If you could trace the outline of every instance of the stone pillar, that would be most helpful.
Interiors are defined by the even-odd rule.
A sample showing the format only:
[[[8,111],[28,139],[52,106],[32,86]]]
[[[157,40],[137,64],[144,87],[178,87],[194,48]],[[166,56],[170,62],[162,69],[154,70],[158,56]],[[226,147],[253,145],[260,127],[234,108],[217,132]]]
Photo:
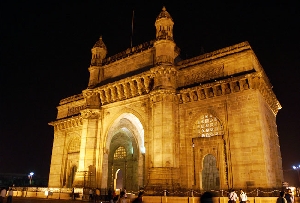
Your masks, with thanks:
[[[65,159],[65,151],[65,147],[66,133],[62,131],[58,130],[55,130],[54,133],[54,138],[52,152],[51,163],[48,186],[51,187],[62,187],[63,170],[62,170],[64,166],[63,163]],[[54,125],[56,129],[58,128],[56,123],[56,125]]]
[[[152,108],[152,118],[151,123],[152,132],[151,145],[149,154],[153,155],[150,157],[149,180],[148,187],[154,187],[157,185],[163,185],[167,188],[172,187],[172,184],[179,183],[178,178],[179,178],[178,169],[179,166],[177,158],[179,157],[177,153],[176,144],[178,141],[178,134],[176,128],[178,102],[175,87],[176,77],[177,71],[171,67],[165,67],[161,66],[153,69],[152,70],[155,83],[153,87],[160,87],[150,92],[150,100]]]
[[[96,157],[97,141],[98,135],[100,132],[98,131],[98,127],[100,124],[100,109],[86,109],[81,111],[81,115],[83,119],[82,121],[83,123],[81,135],[81,143],[80,148],[79,163],[74,183],[74,185],[79,185],[84,186],[84,182],[86,177],[81,174],[88,174],[95,173],[94,169],[96,164]],[[95,180],[91,180],[91,182],[95,183]],[[95,176],[92,177],[95,179]]]

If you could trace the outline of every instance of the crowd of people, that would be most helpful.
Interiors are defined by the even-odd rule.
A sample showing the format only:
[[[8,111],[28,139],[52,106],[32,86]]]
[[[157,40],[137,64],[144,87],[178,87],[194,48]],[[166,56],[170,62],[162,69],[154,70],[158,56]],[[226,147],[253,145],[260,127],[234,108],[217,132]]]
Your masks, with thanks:
[[[239,198],[238,195],[234,189],[231,189],[228,195],[228,203],[236,203],[238,199],[240,203],[247,203],[248,199],[247,195],[241,188],[240,191]],[[294,203],[294,197],[292,193],[291,189],[287,189],[284,193],[284,191],[281,191],[279,197],[277,199],[276,203]]]
[[[293,203],[295,202],[294,195],[293,195],[291,190],[289,189],[288,189],[284,192],[285,191],[281,191],[279,197],[277,199],[276,203]]]
[[[116,194],[116,191],[112,191],[111,189],[108,190],[107,195],[107,200],[111,203],[127,203],[127,195],[126,188],[125,188],[118,194]],[[241,188],[238,196],[237,192],[233,189],[232,188],[228,194],[228,203],[235,203],[239,200],[240,203],[245,203],[249,202],[248,199],[247,195]],[[294,203],[295,201],[294,196],[290,188],[285,191],[281,191],[278,198],[277,197],[276,203]],[[4,188],[0,188],[0,203],[5,203],[4,201],[7,196],[7,200],[6,203],[12,203],[13,192],[12,188],[9,188],[8,191]],[[90,189],[89,192],[89,201],[92,202],[101,202],[101,193],[99,188],[95,188],[97,189]],[[207,192],[203,194],[202,193],[201,199],[200,197],[201,203],[210,202],[211,202],[213,196],[212,193]],[[133,203],[142,203],[143,192],[139,192],[138,196],[131,202]],[[73,189],[72,193],[73,195],[74,191]]]
[[[111,203],[127,203],[127,192],[125,187],[118,195],[116,192],[117,191],[113,191],[110,189],[108,190],[107,195],[107,200]],[[101,193],[99,188],[95,188],[97,189],[90,189],[89,192],[89,201],[92,202],[101,202]],[[139,192],[138,196],[131,202],[133,203],[142,203],[143,192]]]

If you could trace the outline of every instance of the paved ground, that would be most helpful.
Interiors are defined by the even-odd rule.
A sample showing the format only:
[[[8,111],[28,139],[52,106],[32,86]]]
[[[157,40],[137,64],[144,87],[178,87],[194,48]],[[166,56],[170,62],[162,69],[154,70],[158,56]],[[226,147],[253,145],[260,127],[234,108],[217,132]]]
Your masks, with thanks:
[[[13,197],[13,198],[12,202],[15,203],[95,203],[92,201],[88,202],[88,201],[77,200],[73,200],[53,199],[33,198],[27,197]],[[2,202],[6,203],[6,197],[5,200]],[[102,202],[102,203],[108,203],[104,201],[103,201]],[[101,203],[101,200],[100,202],[98,203]]]

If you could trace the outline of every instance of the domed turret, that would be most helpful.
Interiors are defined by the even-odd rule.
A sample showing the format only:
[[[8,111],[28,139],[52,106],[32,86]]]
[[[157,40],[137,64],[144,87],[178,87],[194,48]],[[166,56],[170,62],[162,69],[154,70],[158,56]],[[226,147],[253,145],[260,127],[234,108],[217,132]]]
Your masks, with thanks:
[[[98,41],[97,41],[91,50],[92,54],[91,64],[92,66],[96,65],[97,66],[101,65],[103,59],[106,57],[107,51],[106,45],[104,43],[102,39],[102,37],[101,35]]]
[[[101,35],[98,41],[97,41],[91,50],[92,55],[91,64],[89,68],[90,75],[89,82],[88,86],[91,87],[97,84],[102,81],[103,75],[103,69],[101,68],[102,64],[102,60],[106,57],[107,51],[106,45],[104,43],[102,39],[102,37]]]
[[[156,27],[156,38],[157,40],[162,39],[173,40],[173,27],[174,23],[172,18],[170,14],[167,12],[165,7],[163,7],[161,12],[156,19],[155,25]]]
[[[154,46],[156,49],[156,64],[174,64],[174,58],[177,56],[174,49],[175,49],[176,45],[173,40],[173,27],[174,23],[172,18],[168,12],[167,12],[165,7],[163,7],[162,10],[156,19],[155,23],[156,29],[156,40],[154,44]]]

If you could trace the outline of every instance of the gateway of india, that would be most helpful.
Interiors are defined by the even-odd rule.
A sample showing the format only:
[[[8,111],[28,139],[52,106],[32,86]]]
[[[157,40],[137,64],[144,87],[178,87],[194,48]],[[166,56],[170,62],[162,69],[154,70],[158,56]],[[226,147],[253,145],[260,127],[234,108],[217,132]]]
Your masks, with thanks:
[[[282,161],[276,122],[276,116],[281,106],[272,90],[272,86],[253,50],[247,41],[184,60],[180,58],[180,51],[174,40],[173,29],[174,21],[164,6],[155,21],[156,35],[155,40],[143,43],[107,58],[107,48],[101,36],[91,50],[91,63],[88,69],[90,74],[88,86],[78,94],[62,99],[59,103],[56,120],[49,123],[54,129],[54,137],[48,187],[81,187],[121,189],[125,188],[129,191],[137,191],[142,188],[158,190],[171,189],[217,190],[233,188],[268,188],[281,187],[283,179]]]

